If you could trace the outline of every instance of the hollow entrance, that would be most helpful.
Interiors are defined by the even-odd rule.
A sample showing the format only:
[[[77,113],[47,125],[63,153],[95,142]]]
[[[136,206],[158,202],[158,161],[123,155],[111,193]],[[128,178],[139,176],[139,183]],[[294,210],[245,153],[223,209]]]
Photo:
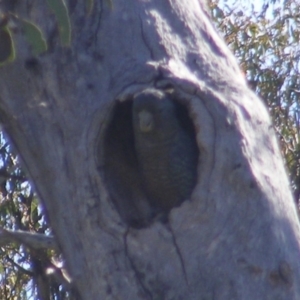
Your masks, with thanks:
[[[147,226],[155,219],[166,221],[170,210],[174,207],[178,206],[185,200],[189,198],[196,183],[197,177],[197,167],[199,152],[196,141],[194,125],[189,115],[187,107],[170,95],[156,89],[147,89],[136,95],[131,99],[122,102],[116,101],[111,118],[104,135],[103,143],[104,179],[112,200],[123,221],[131,227],[138,228]]]

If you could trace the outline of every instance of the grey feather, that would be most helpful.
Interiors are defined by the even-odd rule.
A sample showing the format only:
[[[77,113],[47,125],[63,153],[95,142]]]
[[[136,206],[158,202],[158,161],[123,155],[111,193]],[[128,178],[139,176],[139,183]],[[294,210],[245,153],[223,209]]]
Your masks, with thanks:
[[[161,91],[154,89],[148,89],[135,96],[133,101],[132,114],[134,138],[134,144],[138,162],[138,166],[150,205],[154,207],[159,211],[167,212],[172,208],[181,204],[185,199],[189,198],[196,182],[197,176],[197,164],[199,152],[197,145],[193,126],[182,106],[172,100],[170,96]]]

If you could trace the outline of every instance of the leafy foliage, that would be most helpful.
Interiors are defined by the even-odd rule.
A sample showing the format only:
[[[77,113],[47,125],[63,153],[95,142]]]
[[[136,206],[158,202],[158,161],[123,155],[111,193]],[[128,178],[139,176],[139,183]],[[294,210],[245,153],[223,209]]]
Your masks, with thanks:
[[[39,250],[33,249],[17,244],[10,244],[0,248],[0,299],[68,299],[69,294],[55,276],[49,276],[49,272],[54,274],[53,270],[57,270],[61,259],[53,251],[45,249]],[[20,230],[36,233],[49,234],[50,229],[46,221],[45,215],[40,205],[31,185],[20,167],[18,159],[11,147],[6,141],[2,133],[0,136],[0,226],[7,229]]]
[[[248,12],[237,2],[234,7],[222,7],[216,2],[210,2],[213,20],[237,58],[250,86],[265,102],[273,119],[274,127],[277,133],[290,177],[296,201],[299,202],[300,192],[300,145],[299,141],[300,127],[300,109],[299,104],[300,88],[300,50],[299,46],[300,30],[300,0],[288,0],[281,3],[265,3],[259,12],[256,12],[253,6]]]
[[[15,58],[15,52],[14,45],[10,30],[9,29],[7,26],[0,26],[0,66],[1,66],[7,63],[12,62]]]
[[[48,46],[44,34],[40,28],[35,24],[27,20],[21,18],[9,11],[3,12],[0,7],[1,14],[0,17],[0,67],[8,63],[13,62],[16,56],[14,42],[13,40],[14,36],[12,33],[18,26],[23,32],[24,36],[31,49],[32,55],[36,56],[48,51]],[[71,43],[71,24],[68,9],[64,0],[47,0],[48,7],[53,13],[56,19],[61,43],[62,47],[68,47]],[[93,0],[87,0],[87,8],[90,12],[93,7]]]
[[[30,22],[29,21],[21,20],[24,31],[25,36],[28,42],[31,46],[33,55],[38,55],[46,51],[47,51],[47,44],[45,39],[41,31],[37,26]]]

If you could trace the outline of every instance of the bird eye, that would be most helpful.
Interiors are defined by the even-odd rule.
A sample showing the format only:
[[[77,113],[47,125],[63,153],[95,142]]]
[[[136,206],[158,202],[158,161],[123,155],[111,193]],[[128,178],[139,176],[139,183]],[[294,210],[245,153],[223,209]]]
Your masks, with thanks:
[[[139,123],[139,127],[141,132],[145,132],[146,133],[152,131],[154,127],[154,121],[153,114],[148,111],[144,110],[142,110],[142,111],[138,113]]]

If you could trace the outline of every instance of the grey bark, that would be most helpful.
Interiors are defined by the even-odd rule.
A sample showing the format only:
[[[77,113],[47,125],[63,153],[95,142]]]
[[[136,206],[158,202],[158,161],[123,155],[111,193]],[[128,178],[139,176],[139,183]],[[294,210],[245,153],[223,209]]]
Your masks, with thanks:
[[[14,13],[37,24],[45,33],[49,44],[48,52],[34,59],[20,29],[14,32],[17,53],[16,62],[0,68],[0,106],[3,125],[18,150],[43,203],[59,245],[66,259],[73,284],[83,299],[198,299],[204,300],[300,299],[299,224],[282,159],[268,113],[262,102],[249,89],[233,57],[212,26],[199,1],[191,0],[187,3],[180,0],[127,1],[113,0],[111,8],[107,1],[95,0],[90,15],[85,10],[86,1],[69,0],[68,4],[72,27],[72,44],[69,49],[60,46],[55,19],[43,1],[16,1]],[[188,108],[196,128],[198,145],[201,153],[198,164],[198,181],[191,197],[180,206],[171,210],[168,225],[155,220],[148,226],[140,229],[130,228],[123,222],[111,199],[107,184],[103,179],[105,163],[101,152],[104,134],[113,107],[118,99],[126,100],[145,87],[167,88],[171,86],[177,96]]]

